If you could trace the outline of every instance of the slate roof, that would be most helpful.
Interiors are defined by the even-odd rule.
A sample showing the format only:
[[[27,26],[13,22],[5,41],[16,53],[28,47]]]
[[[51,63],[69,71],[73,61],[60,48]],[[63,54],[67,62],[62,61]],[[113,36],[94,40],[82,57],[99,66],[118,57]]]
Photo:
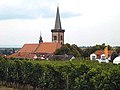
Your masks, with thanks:
[[[55,27],[54,28],[59,30],[60,29],[61,30],[62,29],[61,24],[60,15],[59,11],[59,7],[57,7],[56,19],[55,23]]]
[[[50,60],[71,60],[75,58],[73,55],[52,55],[47,59]]]

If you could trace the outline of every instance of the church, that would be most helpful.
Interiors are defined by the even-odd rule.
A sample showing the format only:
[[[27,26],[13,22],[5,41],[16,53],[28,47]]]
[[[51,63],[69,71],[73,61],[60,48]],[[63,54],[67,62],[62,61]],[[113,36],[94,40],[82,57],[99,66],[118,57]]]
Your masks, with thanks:
[[[42,37],[40,34],[39,43],[37,44],[24,44],[22,48],[17,52],[9,56],[6,57],[8,58],[18,58],[33,59],[47,59],[47,57],[48,57],[54,53],[56,49],[59,49],[64,43],[64,34],[65,30],[63,29],[62,29],[60,17],[59,8],[57,5],[57,10],[55,24],[54,29],[51,30],[52,34],[52,42],[43,42]]]

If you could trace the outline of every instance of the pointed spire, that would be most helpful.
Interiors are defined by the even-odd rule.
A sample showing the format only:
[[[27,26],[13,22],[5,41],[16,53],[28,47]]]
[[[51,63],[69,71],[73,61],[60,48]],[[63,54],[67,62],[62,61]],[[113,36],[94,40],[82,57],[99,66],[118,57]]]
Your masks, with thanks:
[[[41,32],[40,33],[39,43],[43,42]]]
[[[59,11],[59,6],[57,6],[57,11],[56,16],[55,27],[53,28],[58,29],[62,29],[61,24]]]

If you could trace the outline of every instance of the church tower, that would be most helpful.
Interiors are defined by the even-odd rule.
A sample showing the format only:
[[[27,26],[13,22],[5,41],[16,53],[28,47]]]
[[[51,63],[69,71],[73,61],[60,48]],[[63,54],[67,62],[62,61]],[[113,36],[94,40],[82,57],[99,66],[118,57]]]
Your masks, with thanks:
[[[52,42],[57,42],[61,44],[62,46],[64,43],[64,34],[65,30],[63,29],[62,29],[60,17],[59,11],[59,7],[57,5],[57,11],[56,16],[55,25],[54,29],[51,30],[52,34]]]

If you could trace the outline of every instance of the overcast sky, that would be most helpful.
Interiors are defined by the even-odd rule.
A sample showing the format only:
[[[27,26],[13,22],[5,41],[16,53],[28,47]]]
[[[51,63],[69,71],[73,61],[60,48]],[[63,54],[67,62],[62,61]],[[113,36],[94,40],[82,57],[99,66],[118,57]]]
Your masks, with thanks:
[[[119,46],[120,44],[120,0],[0,0],[0,46],[9,45],[13,46],[16,45],[23,46],[23,44],[28,43],[38,43],[40,32],[42,33],[43,41],[46,42],[51,42],[51,29],[54,29],[56,11],[57,9],[57,3],[59,3],[59,5],[61,20],[62,28],[65,29],[65,43],[75,44],[79,46],[88,46],[105,43],[114,46]]]

